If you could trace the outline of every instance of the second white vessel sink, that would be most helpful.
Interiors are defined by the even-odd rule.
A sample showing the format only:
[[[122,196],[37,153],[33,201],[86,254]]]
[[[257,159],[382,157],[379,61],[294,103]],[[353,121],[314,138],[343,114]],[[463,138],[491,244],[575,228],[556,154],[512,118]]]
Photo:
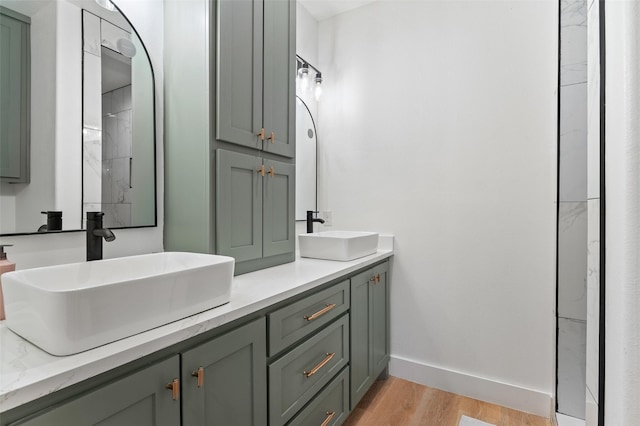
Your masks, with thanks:
[[[323,232],[302,234],[299,235],[299,244],[300,256],[304,257],[329,260],[345,261],[349,261],[375,253],[378,245],[378,233],[368,232],[338,231],[327,231]]]
[[[3,274],[2,283],[6,312],[6,324],[9,329],[53,355],[70,355],[118,340],[195,314],[227,303],[230,297],[234,268],[234,259],[230,257],[193,253],[167,252],[23,270]]]

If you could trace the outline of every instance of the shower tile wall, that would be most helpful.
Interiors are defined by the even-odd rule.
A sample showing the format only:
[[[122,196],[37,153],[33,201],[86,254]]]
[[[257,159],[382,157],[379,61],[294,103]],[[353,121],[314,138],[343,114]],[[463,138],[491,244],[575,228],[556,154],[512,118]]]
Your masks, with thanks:
[[[587,190],[588,206],[587,220],[588,224],[587,249],[587,263],[588,267],[587,282],[587,327],[586,350],[586,414],[586,426],[596,426],[598,422],[599,350],[599,327],[600,257],[600,107],[599,12],[598,3],[594,0],[589,0],[588,11],[588,139],[588,186]]]
[[[102,207],[104,214],[105,226],[114,227],[131,226],[131,190],[130,186],[132,147],[132,110],[131,85],[130,85],[102,94],[102,120],[103,126],[102,161]]]
[[[587,299],[587,80],[587,0],[561,0],[560,5],[560,142],[558,256],[558,382],[557,394],[558,412],[581,419],[585,418],[585,383]]]

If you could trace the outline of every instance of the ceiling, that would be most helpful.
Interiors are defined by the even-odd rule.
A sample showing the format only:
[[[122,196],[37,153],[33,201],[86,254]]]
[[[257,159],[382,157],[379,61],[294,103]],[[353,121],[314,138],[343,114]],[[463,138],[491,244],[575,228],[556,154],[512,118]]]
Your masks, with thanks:
[[[359,7],[373,2],[378,0],[298,0],[310,13],[316,20],[320,21],[341,13],[343,13]]]

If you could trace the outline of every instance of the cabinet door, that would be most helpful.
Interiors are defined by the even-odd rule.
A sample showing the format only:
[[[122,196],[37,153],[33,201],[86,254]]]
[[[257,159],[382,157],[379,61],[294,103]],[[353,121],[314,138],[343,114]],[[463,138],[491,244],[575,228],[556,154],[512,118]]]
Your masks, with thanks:
[[[372,304],[370,300],[372,296],[370,288],[373,284],[374,270],[368,270],[351,278],[351,325],[350,336],[351,342],[350,346],[351,378],[350,382],[351,390],[351,406],[352,411],[374,381],[373,373],[371,352],[370,352],[373,330],[370,321]]]
[[[264,317],[184,353],[182,357],[183,397],[183,421],[185,425],[193,426],[202,425],[234,425],[243,426],[267,424],[266,340],[266,321]],[[200,368],[202,377],[198,380],[198,372]]]
[[[263,183],[263,256],[267,257],[295,251],[295,206],[294,202],[295,190],[294,184],[295,174],[295,165],[269,160],[264,161],[266,173]]]
[[[274,140],[265,140],[264,150],[273,153],[293,158],[295,154],[295,74],[295,10],[296,2],[289,0],[264,0],[264,54],[263,123],[267,137],[274,136]]]
[[[216,80],[217,98],[216,112],[217,116],[216,135],[217,139],[258,149],[262,149],[263,141],[256,135],[262,127],[263,57],[263,0],[218,0],[217,5],[217,44],[213,48],[217,54],[217,76]]]
[[[389,323],[389,302],[388,269],[388,262],[374,268],[374,275],[377,279],[370,288],[371,294],[370,301],[372,305],[370,311],[372,327],[372,340],[371,345],[373,374],[371,375],[375,380],[388,364],[390,356]]]
[[[29,55],[29,24],[0,12],[0,161],[0,180],[17,183],[29,183],[29,98],[30,78]]]
[[[226,255],[236,258],[236,262],[262,258],[262,225],[263,181],[265,177],[258,171],[262,169],[262,158],[221,150],[216,150],[216,172],[217,176],[216,191],[216,238],[217,254]]]
[[[389,294],[388,263],[386,262],[351,278],[351,410],[354,408],[376,379],[388,364],[390,356],[389,323]]]
[[[119,426],[124,425],[147,426],[174,426],[180,424],[180,400],[173,400],[172,391],[166,388],[167,384],[179,377],[180,370],[179,357],[176,355],[171,358],[123,378],[57,407],[45,413],[17,423],[14,425],[33,426],[99,425],[104,426]]]

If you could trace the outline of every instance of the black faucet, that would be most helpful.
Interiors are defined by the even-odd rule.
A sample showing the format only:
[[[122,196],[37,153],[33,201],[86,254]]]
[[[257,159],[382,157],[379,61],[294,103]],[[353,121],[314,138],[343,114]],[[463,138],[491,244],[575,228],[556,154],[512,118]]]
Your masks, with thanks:
[[[86,231],[86,237],[87,261],[97,260],[101,260],[103,256],[102,243],[102,239],[108,242],[115,240],[115,236],[112,231],[106,228],[103,228],[103,220],[104,212],[87,212]]]
[[[318,218],[313,215],[319,212],[315,211],[306,211],[306,215],[307,233],[313,233],[313,223],[316,222],[321,223],[321,224],[325,223],[324,219]]]
[[[40,213],[47,215],[47,224],[43,225],[39,227],[37,232],[41,232],[62,231],[62,211],[43,211]]]

